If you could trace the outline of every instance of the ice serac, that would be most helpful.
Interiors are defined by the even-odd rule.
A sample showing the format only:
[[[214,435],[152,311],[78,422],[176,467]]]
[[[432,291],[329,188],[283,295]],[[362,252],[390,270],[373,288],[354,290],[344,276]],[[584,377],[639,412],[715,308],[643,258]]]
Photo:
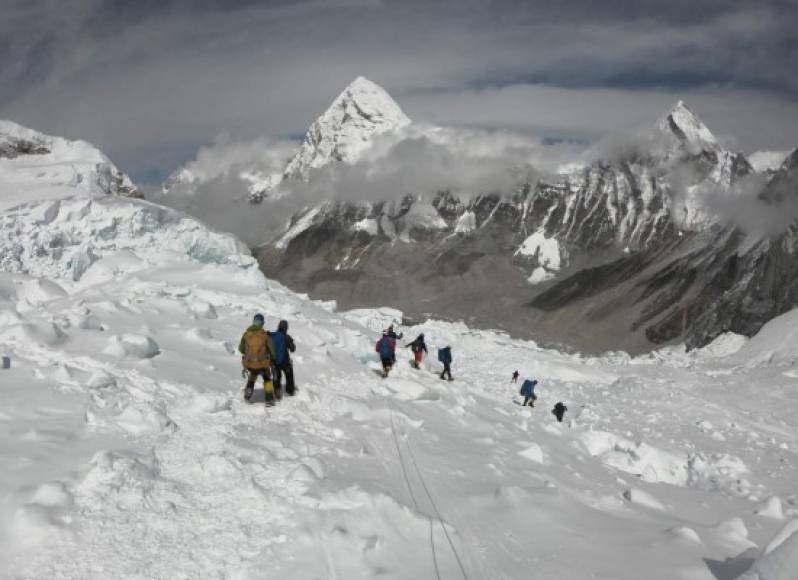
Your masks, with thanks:
[[[285,176],[307,180],[312,170],[322,167],[334,161],[349,163],[355,162],[365,150],[369,148],[374,136],[398,130],[410,124],[410,120],[386,91],[376,84],[362,76],[356,78],[333,102],[329,108],[310,126],[300,149],[286,167]]]
[[[145,269],[163,260],[165,255],[181,260],[212,264],[232,264],[238,266],[255,267],[248,248],[233,236],[214,231],[198,221],[180,212],[137,199],[75,197],[26,203],[0,213],[0,271],[12,272],[41,277],[65,278],[75,282],[91,279],[103,279],[114,272]]]
[[[116,167],[105,154],[89,143],[79,140],[75,141],[43,134],[10,121],[0,121],[0,208],[10,207],[21,202],[60,197],[114,195],[128,197],[143,197],[130,178]]]

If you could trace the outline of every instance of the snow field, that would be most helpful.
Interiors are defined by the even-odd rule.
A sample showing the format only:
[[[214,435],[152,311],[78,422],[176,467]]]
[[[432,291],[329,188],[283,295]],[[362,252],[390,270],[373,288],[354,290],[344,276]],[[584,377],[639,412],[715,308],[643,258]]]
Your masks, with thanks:
[[[117,236],[93,244],[96,257],[76,280],[61,252],[25,253],[10,273],[0,274],[0,350],[12,358],[12,369],[0,371],[0,461],[15,468],[0,473],[0,576],[16,578],[525,578],[726,579],[785,580],[795,567],[797,533],[795,379],[791,352],[774,331],[748,343],[728,337],[696,354],[670,349],[634,359],[617,352],[593,359],[549,350],[493,332],[472,330],[460,323],[431,322],[405,330],[402,346],[424,331],[431,352],[419,372],[410,367],[410,350],[398,349],[399,362],[387,380],[380,379],[374,344],[382,328],[401,320],[401,312],[389,308],[336,314],[333,304],[310,301],[260,276],[231,239],[170,218],[157,227],[82,229],[90,241],[108,231]],[[294,359],[300,393],[265,411],[261,389],[250,406],[243,401],[237,341],[255,312],[264,312],[270,329],[285,317],[299,348]],[[83,212],[64,212],[16,210],[16,226],[25,229],[29,215],[47,213],[62,233],[87,227]],[[452,344],[454,383],[439,380],[434,349]],[[539,379],[537,407],[513,405],[524,376]],[[564,423],[557,423],[550,411],[558,400],[569,406]],[[150,205],[124,202],[146,224]],[[158,252],[158,236],[167,236],[174,251]],[[778,355],[765,365],[761,354],[778,348]],[[508,381],[516,367],[523,374],[517,385]]]

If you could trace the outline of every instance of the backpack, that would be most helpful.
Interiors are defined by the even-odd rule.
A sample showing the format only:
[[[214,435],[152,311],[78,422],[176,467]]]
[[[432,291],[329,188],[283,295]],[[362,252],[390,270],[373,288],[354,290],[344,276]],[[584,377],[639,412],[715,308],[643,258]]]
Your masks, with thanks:
[[[377,349],[381,357],[385,359],[392,358],[393,356],[393,350],[391,342],[391,339],[386,336],[378,341],[377,345]]]
[[[534,389],[537,384],[536,380],[527,379],[524,382],[519,392],[520,395],[527,397],[534,397]]]
[[[246,333],[244,338],[245,342],[245,353],[242,358],[242,363],[245,368],[266,368],[270,359],[267,346],[268,342],[268,334],[263,330],[254,330]]]
[[[282,365],[286,362],[287,356],[287,342],[286,335],[280,331],[271,334],[272,341],[274,346],[276,362],[277,365]]]
[[[445,363],[450,362],[450,356],[447,348],[439,348],[438,351],[438,361],[445,364]]]

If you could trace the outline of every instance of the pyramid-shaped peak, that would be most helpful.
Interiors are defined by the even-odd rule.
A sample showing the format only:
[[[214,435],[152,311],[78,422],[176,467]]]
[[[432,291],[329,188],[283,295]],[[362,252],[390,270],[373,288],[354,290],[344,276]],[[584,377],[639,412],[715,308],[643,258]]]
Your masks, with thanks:
[[[384,121],[389,124],[404,125],[410,122],[399,106],[388,93],[385,89],[372,81],[362,76],[358,76],[341,92],[321,118],[330,117],[340,117],[341,112],[349,113],[343,117],[343,121],[359,117],[365,117],[376,122]]]
[[[285,169],[285,176],[308,178],[310,170],[322,167],[333,161],[353,163],[371,146],[372,140],[375,136],[398,131],[412,122],[383,88],[362,76],[358,76],[337,96],[330,106],[310,127],[300,149]]]
[[[663,132],[674,135],[681,141],[695,145],[714,148],[718,147],[717,139],[707,127],[687,105],[680,99],[666,116],[660,121],[659,126]]]
[[[383,88],[377,84],[363,76],[357,76],[346,88],[345,90],[356,91],[377,91],[386,92]]]

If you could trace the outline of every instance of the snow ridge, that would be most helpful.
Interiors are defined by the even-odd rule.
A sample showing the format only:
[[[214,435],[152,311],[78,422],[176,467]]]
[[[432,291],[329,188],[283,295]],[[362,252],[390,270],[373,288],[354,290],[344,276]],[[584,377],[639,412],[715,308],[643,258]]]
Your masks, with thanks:
[[[43,134],[10,121],[0,121],[0,209],[36,199],[51,199],[56,197],[117,195],[129,197],[142,197],[141,193],[126,174],[122,173],[99,149],[84,141],[75,141]]]
[[[681,99],[668,114],[660,121],[658,126],[663,133],[675,136],[681,143],[701,149],[719,149],[718,141],[708,128]]]

